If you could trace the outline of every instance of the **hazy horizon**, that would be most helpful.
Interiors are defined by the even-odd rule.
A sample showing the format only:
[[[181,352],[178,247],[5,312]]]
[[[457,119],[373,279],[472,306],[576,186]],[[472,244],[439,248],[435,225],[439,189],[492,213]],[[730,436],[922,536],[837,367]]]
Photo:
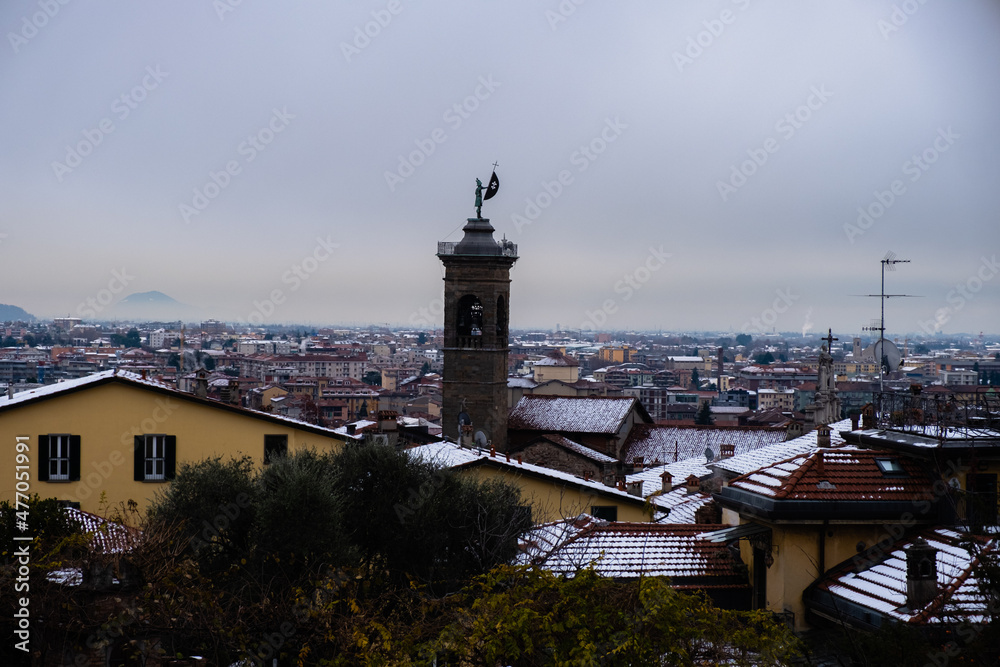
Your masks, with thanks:
[[[688,4],[533,2],[438,3],[430,6],[401,0],[329,5],[294,1],[280,5],[223,0],[197,5],[109,2],[98,5],[16,3],[0,9],[5,42],[0,74],[9,102],[0,109],[6,149],[0,157],[0,259],[4,284],[0,299],[42,318],[110,314],[122,296],[159,290],[208,318],[239,322],[344,322],[439,326],[442,269],[435,242],[456,239],[473,210],[475,178],[487,181],[496,161],[501,190],[482,208],[497,232],[518,244],[520,257],[511,274],[511,325],[522,328],[685,330],[859,332],[879,316],[878,299],[854,296],[880,292],[880,261],[889,249],[909,262],[886,274],[886,293],[918,295],[886,302],[887,329],[904,332],[1000,331],[1000,189],[999,5],[983,0],[959,4],[876,1],[759,3],[741,0]]]

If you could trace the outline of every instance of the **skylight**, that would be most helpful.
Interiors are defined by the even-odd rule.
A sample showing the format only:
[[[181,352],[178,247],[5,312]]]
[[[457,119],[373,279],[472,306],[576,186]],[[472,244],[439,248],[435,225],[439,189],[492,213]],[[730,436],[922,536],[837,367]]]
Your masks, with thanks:
[[[908,476],[904,467],[903,467],[898,459],[878,458],[875,461],[884,476]]]

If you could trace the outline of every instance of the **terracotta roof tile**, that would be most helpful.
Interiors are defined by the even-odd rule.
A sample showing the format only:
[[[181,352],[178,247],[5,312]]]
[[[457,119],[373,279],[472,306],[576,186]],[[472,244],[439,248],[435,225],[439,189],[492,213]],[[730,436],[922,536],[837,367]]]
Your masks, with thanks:
[[[931,486],[934,480],[917,462],[894,453],[875,450],[862,450],[851,447],[817,449],[810,453],[798,455],[733,479],[729,486],[780,500],[909,501],[932,500]],[[880,458],[895,461],[903,470],[899,473],[884,473],[877,462]]]

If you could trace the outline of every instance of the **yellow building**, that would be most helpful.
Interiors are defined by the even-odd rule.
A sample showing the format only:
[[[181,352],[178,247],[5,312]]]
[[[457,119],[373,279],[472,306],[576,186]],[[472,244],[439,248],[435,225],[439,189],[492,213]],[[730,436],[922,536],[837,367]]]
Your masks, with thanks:
[[[14,474],[4,474],[0,487],[0,497],[13,501],[17,490],[78,504],[81,510],[99,513],[101,497],[113,507],[133,499],[143,511],[157,492],[163,490],[176,473],[179,464],[217,456],[226,457],[247,455],[262,465],[273,454],[311,448],[321,451],[339,451],[345,439],[328,429],[195,396],[130,373],[110,371],[0,398],[0,440],[5,443],[28,443],[28,447],[25,479],[14,480]],[[13,454],[2,464],[5,471],[14,466]]]
[[[891,452],[843,447],[816,449],[731,480],[715,497],[723,509],[723,522],[734,526],[717,532],[711,539],[720,542],[739,541],[742,560],[749,568],[755,608],[764,608],[785,616],[797,632],[809,628],[803,592],[830,569],[890,536],[894,540],[912,526],[929,524],[938,517],[932,503],[936,499],[931,491],[934,481],[919,462]]]
[[[481,480],[500,479],[520,488],[522,499],[531,505],[533,523],[543,523],[577,516],[584,513],[606,520],[640,522],[652,521],[656,510],[669,511],[638,496],[604,484],[599,481],[577,477],[571,474],[536,465],[520,462],[503,454],[459,447],[456,443],[441,442],[425,445],[408,450],[412,456],[436,463],[452,470],[457,474]]]
[[[579,363],[573,357],[565,355],[557,350],[547,352],[542,359],[535,361],[532,365],[533,380],[537,383],[542,383],[553,380],[557,380],[568,383],[576,383],[579,379]]]
[[[598,350],[598,358],[602,361],[611,364],[619,364],[631,362],[634,354],[637,352],[636,348],[626,345],[620,346],[607,346],[603,347]]]

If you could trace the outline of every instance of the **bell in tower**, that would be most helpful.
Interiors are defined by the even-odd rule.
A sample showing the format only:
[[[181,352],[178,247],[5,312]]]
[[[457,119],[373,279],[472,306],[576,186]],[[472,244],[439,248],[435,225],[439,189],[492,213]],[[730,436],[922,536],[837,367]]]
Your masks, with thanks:
[[[437,255],[445,266],[442,434],[457,442],[461,434],[459,420],[470,421],[475,430],[473,441],[484,447],[488,441],[500,451],[506,451],[508,406],[507,377],[510,270],[518,258],[516,245],[506,240],[498,241],[493,238],[494,229],[489,220],[481,217],[482,186],[477,178],[477,217],[468,219],[463,229],[464,237],[460,242],[439,242]],[[496,191],[494,174],[487,199]]]

